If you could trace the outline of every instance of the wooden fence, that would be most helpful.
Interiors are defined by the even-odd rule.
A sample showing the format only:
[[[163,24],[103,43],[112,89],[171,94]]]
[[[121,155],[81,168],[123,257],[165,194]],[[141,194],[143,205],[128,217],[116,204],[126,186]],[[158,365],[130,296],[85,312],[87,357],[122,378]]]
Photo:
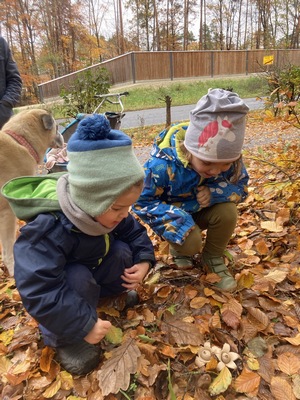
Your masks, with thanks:
[[[58,97],[62,88],[69,89],[73,87],[75,81],[80,73],[89,69],[93,71],[100,67],[104,67],[109,71],[111,78],[111,85],[136,83],[145,81],[158,80],[171,80],[193,78],[211,78],[219,76],[241,75],[245,75],[262,72],[261,67],[268,57],[272,58],[274,67],[282,67],[289,64],[300,65],[300,50],[265,50],[260,50],[211,51],[170,51],[148,52],[132,52],[55,79],[39,85],[39,93],[41,102]]]

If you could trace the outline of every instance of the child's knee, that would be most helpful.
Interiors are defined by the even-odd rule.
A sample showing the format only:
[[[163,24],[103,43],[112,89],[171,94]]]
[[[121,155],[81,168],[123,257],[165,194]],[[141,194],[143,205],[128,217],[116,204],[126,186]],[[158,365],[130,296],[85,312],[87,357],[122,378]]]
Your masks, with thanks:
[[[68,286],[78,293],[83,297],[85,297],[85,294],[90,292],[91,288],[97,285],[92,273],[87,267],[81,264],[71,264],[66,267],[66,278]]]
[[[133,262],[132,257],[132,252],[129,246],[125,243],[121,241],[116,240],[111,247],[110,251],[112,252],[114,260],[117,263],[123,264],[127,266],[127,267],[131,267]]]

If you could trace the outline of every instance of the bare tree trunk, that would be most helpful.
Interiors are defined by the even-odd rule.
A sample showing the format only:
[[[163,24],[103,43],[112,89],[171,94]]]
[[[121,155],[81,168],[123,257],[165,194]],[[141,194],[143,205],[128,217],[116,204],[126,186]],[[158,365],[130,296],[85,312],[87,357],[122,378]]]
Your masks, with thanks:
[[[186,51],[188,47],[188,35],[189,29],[188,31],[189,17],[189,0],[184,0],[184,20],[183,39],[183,50],[185,50]]]
[[[200,51],[203,47],[203,0],[200,0],[200,18],[199,35],[199,40],[198,47]]]
[[[159,22],[157,8],[156,0],[153,0],[154,12],[155,32],[155,38],[156,46],[156,50],[159,51],[161,50],[161,42],[160,33]]]
[[[123,19],[122,0],[120,0],[118,1],[119,17],[119,23],[120,31],[119,29],[120,35],[120,50],[121,54],[124,54],[125,52],[124,37],[123,20]]]

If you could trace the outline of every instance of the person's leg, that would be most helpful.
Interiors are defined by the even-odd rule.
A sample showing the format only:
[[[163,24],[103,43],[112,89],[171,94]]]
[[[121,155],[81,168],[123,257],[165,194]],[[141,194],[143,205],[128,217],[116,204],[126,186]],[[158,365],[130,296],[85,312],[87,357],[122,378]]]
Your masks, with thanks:
[[[203,254],[210,256],[215,256],[222,257],[236,226],[237,218],[237,208],[235,203],[230,202],[226,203],[220,203],[203,209],[194,216],[195,221],[201,230],[207,230],[207,234],[205,244],[203,250]]]
[[[192,256],[196,254],[201,252],[202,248],[202,234],[201,230],[197,224],[195,227],[189,234],[182,245],[179,245],[174,243],[170,243],[171,250],[171,254],[177,254],[180,256]]]
[[[97,283],[93,276],[91,271],[85,266],[81,264],[70,264],[65,267],[66,278],[67,284],[70,288],[74,290],[83,298],[94,308],[96,309],[98,302],[100,294],[100,287]],[[40,325],[40,329],[42,334],[45,345],[49,346],[54,347],[60,346],[66,344],[70,344],[70,338],[66,338],[58,337],[48,329]]]
[[[117,295],[127,290],[127,289],[122,286],[123,281],[121,277],[125,269],[133,266],[133,261],[132,252],[129,246],[125,243],[119,240],[114,240],[110,245],[109,251],[103,259],[101,263],[97,269],[93,274],[94,278],[101,288],[100,297],[104,297],[113,296]]]
[[[224,262],[224,252],[235,228],[237,219],[237,209],[235,204],[230,202],[226,203],[220,203],[202,210],[194,216],[196,222],[202,230],[207,230],[207,234],[205,243],[202,254],[202,262],[209,272],[215,273],[222,279],[215,285],[221,289],[230,291],[236,288],[237,284]]]
[[[85,375],[97,367],[100,361],[100,350],[99,346],[90,344],[84,340],[74,342],[69,338],[58,337],[46,328],[40,325],[40,328],[45,345],[56,348],[56,356],[61,365],[70,373],[78,375]],[[79,264],[71,264],[66,266],[66,279],[68,286],[78,293],[83,298],[94,308],[97,306],[100,293],[100,287],[95,280],[91,271],[86,266]]]

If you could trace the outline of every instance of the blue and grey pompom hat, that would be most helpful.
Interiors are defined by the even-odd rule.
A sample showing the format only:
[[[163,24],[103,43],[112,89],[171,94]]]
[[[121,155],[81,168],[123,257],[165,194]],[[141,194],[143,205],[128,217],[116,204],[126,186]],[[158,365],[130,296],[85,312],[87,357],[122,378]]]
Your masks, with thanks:
[[[124,133],[118,130],[112,130],[108,121],[102,114],[96,114],[86,117],[79,123],[77,129],[68,141],[67,147],[67,151],[69,159],[68,168],[68,175],[70,195],[75,204],[90,216],[95,217],[104,213],[115,201],[118,197],[144,178],[144,171],[142,167],[134,153],[131,139]]]

